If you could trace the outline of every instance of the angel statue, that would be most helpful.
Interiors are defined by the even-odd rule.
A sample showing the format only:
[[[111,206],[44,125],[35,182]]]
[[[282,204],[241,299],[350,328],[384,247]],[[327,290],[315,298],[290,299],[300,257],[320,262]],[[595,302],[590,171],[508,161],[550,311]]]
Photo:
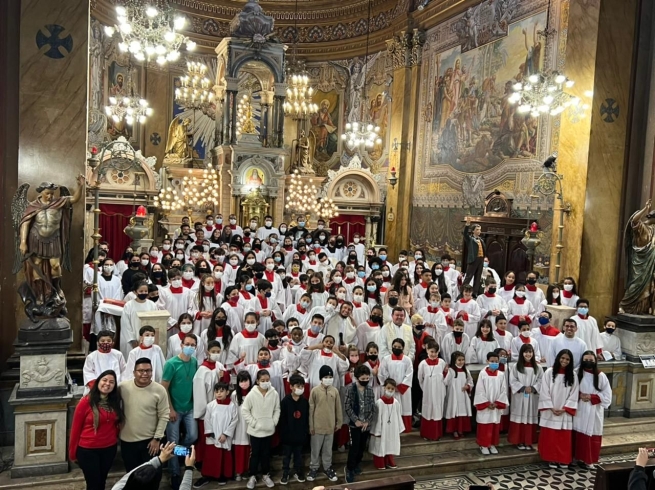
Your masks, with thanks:
[[[18,292],[24,302],[26,315],[32,321],[21,327],[21,330],[47,330],[62,322],[50,322],[51,319],[64,318],[67,312],[64,294],[61,287],[62,269],[71,271],[70,246],[70,234],[72,215],[72,206],[80,200],[83,195],[86,178],[81,174],[77,179],[78,186],[72,196],[67,187],[57,185],[51,182],[43,182],[36,188],[38,195],[31,203],[26,196],[31,184],[25,183],[18,188],[12,202],[12,219],[15,232],[15,259],[13,273],[17,273],[23,268],[25,280],[18,288]],[[60,196],[55,198],[55,192],[59,189]]]
[[[173,162],[171,163],[180,163],[183,159],[192,158],[192,150],[188,142],[187,133],[192,120],[188,118],[175,117],[170,124],[169,127],[165,152],[165,159]]]
[[[315,174],[313,167],[312,169],[311,158],[310,141],[304,130],[301,130],[298,141],[297,139],[296,154],[296,167],[302,174],[311,175]]]
[[[651,211],[651,198],[646,203],[644,208],[634,213],[627,224],[625,231],[625,250],[628,263],[628,267],[625,294],[619,305],[620,313],[639,314],[652,314],[654,310],[655,296],[655,211]]]

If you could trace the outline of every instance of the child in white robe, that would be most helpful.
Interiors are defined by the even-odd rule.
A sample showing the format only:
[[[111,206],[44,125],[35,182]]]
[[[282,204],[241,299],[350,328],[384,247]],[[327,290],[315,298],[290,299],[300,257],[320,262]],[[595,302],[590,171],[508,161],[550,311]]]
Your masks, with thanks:
[[[155,344],[155,329],[149,325],[144,325],[139,331],[140,341],[139,345],[130,351],[127,361],[124,373],[123,380],[129,380],[134,378],[134,373],[135,365],[137,360],[144,357],[150,359],[152,368],[152,378],[155,382],[160,383],[162,378],[163,370],[165,362],[165,357],[159,345]]]
[[[168,338],[179,331],[176,327],[178,318],[184,313],[188,312],[190,301],[193,294],[190,289],[183,286],[182,279],[182,275],[178,269],[169,269],[168,276],[171,287],[160,290],[160,301],[164,307],[171,315],[168,321]]]
[[[456,319],[453,324],[453,331],[445,335],[441,344],[441,352],[444,360],[450,359],[453,352],[457,351],[466,353],[470,344],[470,338],[464,331],[464,322],[460,319]]]
[[[249,468],[250,452],[250,439],[247,430],[247,424],[242,415],[242,408],[243,402],[252,388],[252,381],[248,371],[240,371],[236,377],[236,387],[231,396],[232,401],[238,407],[238,419],[232,442],[232,451],[234,463],[235,477],[235,481],[242,481],[242,475],[246,474]]]
[[[497,349],[499,345],[492,331],[492,325],[490,321],[486,319],[480,321],[475,335],[471,340],[470,345],[466,353],[466,362],[469,364],[486,364],[487,354]]]
[[[227,317],[227,323],[231,326],[234,333],[236,334],[242,331],[244,327],[243,322],[245,313],[243,306],[239,303],[240,296],[238,288],[235,286],[230,286],[226,288],[225,295],[225,302],[222,303],[221,307],[225,310]]]
[[[187,313],[183,313],[179,318],[177,324],[179,327],[179,332],[168,338],[167,345],[167,351],[166,356],[167,360],[177,356],[182,352],[182,345],[185,337],[189,334],[193,333],[193,317]],[[196,348],[194,356],[200,363],[203,358],[204,360],[205,350],[204,352],[205,347],[199,336],[196,342]]]
[[[519,336],[519,330],[518,328],[519,322],[524,321],[531,323],[532,319],[535,314],[535,310],[532,304],[525,297],[525,286],[521,285],[516,285],[514,298],[508,301],[508,315],[509,323],[508,328],[514,337]]]
[[[502,287],[498,290],[498,294],[503,298],[508,305],[510,300],[513,299],[515,292],[516,282],[515,284],[516,276],[513,271],[506,271],[504,278],[504,283]]]
[[[231,342],[234,336],[231,328],[227,323],[227,316],[224,310],[219,307],[213,312],[207,329],[203,331],[199,337],[199,343],[207,346],[210,341],[215,340],[219,342],[221,346],[220,356],[219,361],[228,371],[232,371],[234,360],[229,351]],[[206,355],[196,357],[200,363],[204,360]]]
[[[526,321],[519,321],[519,328],[520,332],[518,337],[514,338],[511,345],[511,360],[514,362],[518,361],[519,357],[519,352],[522,346],[528,344],[532,345],[534,351],[535,361],[540,364],[541,360],[541,353],[539,344],[536,339],[532,337],[532,325]]]
[[[577,323],[577,327],[576,336],[582,339],[585,343],[588,349],[592,351],[602,360],[603,343],[602,343],[598,326],[596,319],[589,314],[589,301],[585,299],[579,299],[577,302],[577,314],[572,317]]]
[[[481,318],[481,312],[478,303],[472,298],[473,288],[469,285],[465,285],[463,288],[463,297],[459,300],[455,302],[454,309],[457,311],[456,318],[464,320],[464,332],[471,338],[474,336]]]
[[[373,462],[376,468],[381,470],[397,468],[394,457],[400,454],[400,435],[405,429],[402,413],[401,405],[395,395],[397,384],[394,379],[388,378],[383,381],[383,396],[376,401],[376,410],[373,423],[371,429],[371,437],[369,445],[369,451],[373,456]]]
[[[538,327],[532,329],[532,337],[537,341],[541,355],[541,363],[547,363],[547,357],[551,350],[551,343],[563,335],[560,331],[550,323],[552,315],[548,310],[543,310],[537,319]]]
[[[98,333],[98,350],[92,352],[87,356],[83,367],[84,395],[88,393],[95,383],[100,374],[108,370],[113,370],[116,375],[116,382],[117,386],[124,378],[123,375],[126,368],[126,364],[125,359],[120,351],[113,349],[114,339],[114,333],[107,330],[103,330]]]
[[[561,305],[576,308],[579,297],[577,293],[577,286],[575,280],[571,277],[566,277],[563,281],[563,286],[561,292]]]
[[[490,351],[487,355],[487,367],[480,372],[475,389],[474,404],[477,410],[476,418],[477,426],[476,441],[483,455],[497,454],[498,452],[495,446],[499,443],[502,410],[509,404],[507,396],[507,385],[505,374],[499,370],[499,355]]]
[[[459,440],[464,433],[471,432],[471,423],[472,411],[470,395],[474,385],[472,377],[466,366],[464,353],[459,351],[455,351],[451,354],[448,372],[445,382],[447,390],[445,415],[446,419],[446,433],[452,433],[455,440]]]
[[[131,300],[126,303],[121,317],[120,350],[126,360],[129,355],[129,352],[138,345],[139,331],[141,327],[141,321],[138,316],[138,312],[156,311],[157,307],[154,302],[148,300],[148,284],[144,281],[135,285],[137,297]]]
[[[371,308],[370,318],[358,325],[356,330],[354,342],[360,351],[364,353],[368,344],[376,341],[381,327],[382,317],[382,308],[378,305]]]
[[[593,465],[599,461],[602,440],[604,416],[604,410],[608,409],[611,403],[612,395],[611,385],[606,375],[598,370],[596,355],[590,350],[583,354],[581,366],[576,376],[579,382],[579,400],[577,410],[573,420],[573,434],[574,460],[578,460],[587,469],[593,469]]]
[[[450,330],[444,312],[440,309],[441,295],[437,292],[431,294],[428,302],[426,306],[418,310],[418,314],[423,317],[426,332],[435,339],[438,343],[442,343],[445,335],[450,332]]]
[[[255,379],[259,371],[264,370],[268,371],[269,373],[271,385],[277,392],[279,397],[283,399],[285,395],[283,377],[286,372],[286,363],[283,361],[271,361],[271,355],[267,347],[261,347],[258,352],[258,358],[256,363],[239,363],[234,366],[238,374],[241,370],[247,370],[250,374],[252,379]]]
[[[278,319],[281,320],[283,316],[281,311],[274,297],[272,283],[265,279],[257,281],[257,295],[255,296],[254,307],[253,311],[257,312],[259,314],[260,318],[258,329],[260,333],[265,334],[267,330],[273,328],[273,322]]]
[[[573,355],[569,349],[563,349],[554,357],[553,366],[545,371],[539,391],[540,430],[538,448],[542,460],[549,462],[550,468],[566,468],[572,461],[572,440],[573,418],[577,412],[579,393],[579,383],[574,371]]]
[[[604,331],[600,334],[605,360],[622,360],[622,353],[621,342],[619,336],[615,334],[616,328],[615,322],[607,318],[604,323]]]
[[[194,318],[194,324],[193,333],[200,337],[202,333],[207,329],[211,321],[212,315],[215,309],[224,302],[221,294],[216,293],[215,288],[215,281],[213,277],[209,275],[203,275],[201,279],[201,285],[197,292],[190,295],[190,301],[188,311]]]
[[[499,295],[497,293],[497,284],[494,278],[488,278],[486,282],[484,294],[478,295],[476,300],[480,308],[480,313],[482,318],[489,319],[493,326],[496,322],[496,317],[502,313],[507,318],[508,310],[508,306],[504,299]]]
[[[503,315],[498,315],[496,318],[495,328],[494,333],[494,337],[497,341],[499,346],[504,349],[509,353],[511,353],[512,341],[514,337],[511,333],[506,330],[508,323],[506,317]]]
[[[526,293],[526,299],[534,306],[535,312],[540,310],[542,302],[545,300],[545,295],[543,291],[537,286],[537,282],[539,275],[537,272],[531,271],[527,273],[526,280],[527,283],[525,287]]]
[[[369,386],[373,389],[375,401],[381,397],[381,386],[377,376],[380,368],[380,361],[378,356],[379,350],[378,345],[372,341],[366,345],[365,352],[365,361],[362,363],[369,368],[371,372],[370,382]]]
[[[443,427],[444,405],[446,394],[446,377],[448,373],[448,366],[446,362],[438,357],[439,353],[439,346],[437,342],[428,341],[426,347],[428,358],[421,361],[418,367],[418,381],[423,393],[422,399],[420,435],[426,440],[439,440],[443,434]]]
[[[354,286],[352,294],[352,318],[356,327],[364,323],[369,318],[370,314],[370,308],[364,300],[364,290],[362,286]]]
[[[322,366],[327,365],[331,367],[334,373],[333,380],[334,378],[333,386],[338,389],[341,387],[341,379],[349,367],[348,359],[336,348],[334,336],[326,335],[320,344],[309,345],[301,351],[301,364],[307,373],[311,391],[320,384],[319,370]]]
[[[283,314],[282,320],[286,322],[291,318],[296,318],[302,326],[302,324],[309,312],[309,309],[312,304],[311,296],[307,293],[303,293],[300,298],[297,304],[290,304],[286,309]]]
[[[230,359],[235,366],[239,363],[244,362],[251,364],[256,363],[258,359],[258,352],[260,348],[265,346],[267,342],[264,336],[257,329],[258,317],[257,313],[250,312],[245,315],[244,321],[245,327],[242,331],[235,334],[230,344]]]
[[[511,365],[509,369],[509,381],[511,393],[510,423],[508,437],[508,442],[517,446],[518,450],[533,450],[533,445],[537,440],[539,391],[544,370],[537,363],[532,345],[524,344],[520,349],[517,362]]]
[[[397,385],[394,395],[401,407],[402,418],[405,428],[404,432],[409,433],[412,429],[412,398],[413,364],[411,359],[403,353],[405,347],[405,343],[403,339],[398,338],[393,340],[392,345],[392,354],[382,358],[378,376],[381,385],[389,378],[393,379]]]

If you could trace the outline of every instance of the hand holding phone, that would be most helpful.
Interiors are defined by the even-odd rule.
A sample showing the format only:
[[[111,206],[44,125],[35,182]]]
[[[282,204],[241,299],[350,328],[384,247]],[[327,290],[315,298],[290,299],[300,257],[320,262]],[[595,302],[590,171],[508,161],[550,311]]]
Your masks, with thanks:
[[[185,457],[191,454],[191,452],[189,448],[185,446],[176,445],[172,453],[176,456],[181,456]]]

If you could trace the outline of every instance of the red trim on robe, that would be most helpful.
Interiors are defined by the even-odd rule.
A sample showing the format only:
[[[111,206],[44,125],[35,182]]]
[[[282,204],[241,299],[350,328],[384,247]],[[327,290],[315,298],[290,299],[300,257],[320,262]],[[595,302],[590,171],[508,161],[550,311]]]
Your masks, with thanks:
[[[509,423],[508,442],[515,445],[519,445],[521,444],[531,446],[537,443],[537,432],[538,424],[524,424],[510,421]]]
[[[250,445],[239,445],[233,444],[232,449],[234,462],[235,474],[247,476],[248,471],[249,467],[250,453]]]
[[[436,441],[440,439],[443,435],[443,420],[428,420],[421,416],[420,436],[427,439]]]
[[[598,463],[602,444],[602,436],[596,435],[589,436],[574,430],[573,435],[574,458],[588,465]]]
[[[571,430],[552,429],[547,427],[540,427],[538,449],[540,455],[543,461],[565,464],[570,464],[572,460],[572,445],[573,435]]]
[[[478,423],[477,426],[476,437],[476,441],[478,445],[482,447],[486,447],[495,446],[499,444],[500,436],[500,424],[488,424]]]

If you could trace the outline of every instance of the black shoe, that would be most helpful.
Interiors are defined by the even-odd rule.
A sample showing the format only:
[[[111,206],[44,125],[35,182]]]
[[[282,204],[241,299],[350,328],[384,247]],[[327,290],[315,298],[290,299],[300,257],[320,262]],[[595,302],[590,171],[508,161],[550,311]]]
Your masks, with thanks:
[[[324,471],[324,472],[330,481],[334,482],[338,481],[338,477],[335,471],[331,468],[328,469]]]
[[[289,475],[286,473],[285,472],[280,480],[280,484],[283,485],[287,485],[289,481]]]
[[[355,467],[354,473],[357,477],[358,476],[362,474],[362,470],[360,465],[359,465]]]
[[[211,479],[203,476],[197,480],[193,483],[193,488],[201,488],[210,483]],[[179,482],[178,485],[179,487]]]
[[[294,475],[296,481],[302,483],[306,481],[306,478],[304,473],[301,469],[300,471],[297,471]]]

